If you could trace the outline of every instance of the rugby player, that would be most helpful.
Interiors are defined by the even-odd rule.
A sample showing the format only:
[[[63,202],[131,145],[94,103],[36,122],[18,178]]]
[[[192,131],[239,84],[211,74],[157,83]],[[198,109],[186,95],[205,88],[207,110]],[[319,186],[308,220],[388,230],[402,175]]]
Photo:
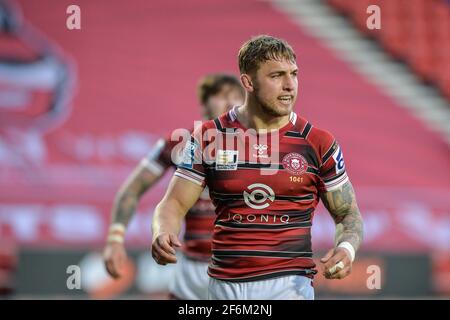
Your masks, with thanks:
[[[163,198],[156,208],[153,219],[152,255],[159,264],[176,263],[175,247],[183,218],[207,186],[216,209],[216,217],[212,245],[212,257],[208,270],[210,278],[209,299],[314,299],[312,280],[317,271],[312,257],[311,228],[315,209],[321,198],[336,224],[335,244],[320,261],[327,279],[341,279],[350,274],[353,260],[363,238],[363,222],[358,208],[354,191],[346,171],[341,147],[330,132],[316,127],[293,111],[298,89],[298,70],[295,53],[287,41],[264,35],[252,38],[241,46],[238,56],[241,82],[246,91],[246,102],[213,120],[204,123],[201,128],[195,131],[186,147],[182,162],[175,173]]]
[[[121,267],[127,259],[124,243],[124,237],[127,226],[134,214],[140,197],[155,184],[164,173],[171,167],[175,167],[173,153],[180,141],[171,141],[170,137],[158,141],[154,147],[135,169],[118,191],[112,213],[112,220],[104,253],[104,260],[107,271],[112,277],[117,278],[121,276]],[[175,279],[170,285],[171,297],[175,299],[207,299],[208,281],[207,269],[211,254],[211,238],[215,216],[214,209],[206,189],[203,194],[189,211],[185,219],[186,224],[183,250],[175,272]],[[225,74],[213,74],[205,77],[200,81],[198,88],[198,96],[202,110],[202,114],[205,119],[213,119],[225,112],[233,105],[243,104],[245,92],[236,76]],[[177,239],[174,244],[178,247],[182,245]],[[191,135],[188,131],[188,140]],[[185,148],[183,144],[181,151]]]

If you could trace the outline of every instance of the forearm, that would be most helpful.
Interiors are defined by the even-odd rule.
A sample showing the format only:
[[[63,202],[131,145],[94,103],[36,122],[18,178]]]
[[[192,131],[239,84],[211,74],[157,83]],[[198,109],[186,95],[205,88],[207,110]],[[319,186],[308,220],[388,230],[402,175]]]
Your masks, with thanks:
[[[325,193],[322,197],[324,204],[333,218],[336,225],[335,242],[336,245],[343,242],[349,242],[353,247],[355,251],[358,249],[363,239],[363,223],[357,203],[355,193],[351,183],[347,182],[340,188],[331,192]]]
[[[154,214],[152,226],[153,230],[153,237],[156,237],[162,233],[166,233],[178,235],[181,229],[183,219],[186,213],[186,209],[181,206],[176,200],[172,199],[168,199],[160,202],[155,209]]]
[[[138,195],[132,192],[128,193],[129,192],[119,192],[116,197],[112,211],[112,224],[120,224],[126,227],[131,219],[134,215],[139,199]]]
[[[132,173],[121,187],[116,196],[113,207],[111,216],[112,223],[120,224],[126,227],[134,215],[140,199],[142,195],[158,181],[160,177],[152,173],[140,164]]]
[[[161,201],[156,207],[154,213],[152,227],[153,239],[155,239],[162,234],[165,233],[178,236],[180,232],[183,220],[188,211],[198,200],[204,187],[182,178],[174,176],[169,184],[168,188],[165,195]]]
[[[343,217],[341,222],[336,224],[335,243],[337,245],[343,242],[349,242],[353,247],[355,251],[358,249],[363,239],[363,222],[359,210],[355,210],[357,211],[347,213]]]
[[[187,207],[183,206],[176,197],[173,197],[169,191],[163,199],[157,206],[154,213],[152,227],[152,256],[158,264],[165,265],[168,263],[177,263],[176,251],[175,248],[183,246],[182,245],[178,238],[185,212],[187,211]],[[168,190],[171,190],[170,185]]]

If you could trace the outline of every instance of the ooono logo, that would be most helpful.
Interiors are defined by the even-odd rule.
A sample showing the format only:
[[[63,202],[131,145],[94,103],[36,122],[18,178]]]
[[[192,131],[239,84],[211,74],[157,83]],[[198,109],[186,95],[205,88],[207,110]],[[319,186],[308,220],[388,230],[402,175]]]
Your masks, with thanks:
[[[267,208],[270,204],[269,202],[273,202],[275,199],[275,194],[273,190],[268,186],[264,184],[257,183],[249,186],[247,188],[243,193],[245,203],[250,207],[254,209],[263,209]]]

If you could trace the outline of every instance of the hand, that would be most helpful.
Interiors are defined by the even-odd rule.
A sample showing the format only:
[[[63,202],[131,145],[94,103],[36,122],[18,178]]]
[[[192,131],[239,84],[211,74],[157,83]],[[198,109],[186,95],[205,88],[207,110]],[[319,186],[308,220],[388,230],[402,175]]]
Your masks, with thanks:
[[[162,233],[154,238],[152,245],[152,256],[158,264],[162,265],[166,265],[168,263],[177,263],[176,252],[174,247],[181,247],[181,244],[176,235],[167,233]]]
[[[347,249],[338,247],[328,251],[326,255],[320,260],[322,262],[324,270],[323,275],[328,279],[342,279],[349,275],[351,272],[352,267],[352,263],[350,254]],[[334,268],[337,263],[341,262],[345,265],[342,269],[338,268]]]
[[[121,270],[127,260],[127,256],[125,248],[122,243],[113,242],[107,244],[105,248],[103,253],[103,257],[105,265],[107,271],[112,277],[116,279],[121,277]]]

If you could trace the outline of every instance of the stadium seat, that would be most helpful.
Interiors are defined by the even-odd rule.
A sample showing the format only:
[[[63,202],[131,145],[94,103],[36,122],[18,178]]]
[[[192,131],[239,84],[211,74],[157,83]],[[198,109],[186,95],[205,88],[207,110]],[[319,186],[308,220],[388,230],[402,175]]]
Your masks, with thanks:
[[[442,0],[360,0],[356,1],[346,0],[328,0],[328,3],[347,15],[356,27],[363,33],[378,40],[383,48],[393,56],[408,63],[413,71],[425,81],[436,84],[450,98],[450,69],[449,65],[450,55],[450,3]],[[368,16],[367,7],[372,4],[380,6],[381,10],[381,30],[369,30],[366,25]]]

